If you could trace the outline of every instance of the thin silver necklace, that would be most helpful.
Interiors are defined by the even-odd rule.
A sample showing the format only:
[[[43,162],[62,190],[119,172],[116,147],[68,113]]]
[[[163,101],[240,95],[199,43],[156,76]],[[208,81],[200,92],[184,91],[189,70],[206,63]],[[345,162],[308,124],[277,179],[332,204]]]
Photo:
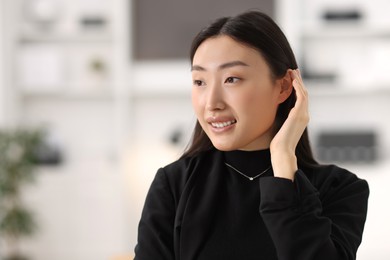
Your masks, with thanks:
[[[264,174],[269,170],[271,169],[272,165],[271,165],[266,169],[257,175],[253,177],[248,176],[231,165],[225,162],[225,165],[232,169],[238,173],[245,177],[251,181],[252,181],[257,178]]]

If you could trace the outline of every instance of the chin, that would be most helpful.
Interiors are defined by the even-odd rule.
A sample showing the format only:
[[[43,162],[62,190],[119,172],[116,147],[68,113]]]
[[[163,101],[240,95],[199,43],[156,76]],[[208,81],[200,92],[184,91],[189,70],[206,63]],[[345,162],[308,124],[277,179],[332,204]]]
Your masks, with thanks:
[[[238,150],[253,151],[258,150],[269,149],[270,145],[270,142],[252,143],[243,143],[223,142],[216,142],[211,140],[214,147],[219,150],[222,151],[229,151]]]
[[[239,149],[238,147],[230,144],[224,144],[213,142],[212,142],[214,147],[218,150],[223,151],[231,151]]]

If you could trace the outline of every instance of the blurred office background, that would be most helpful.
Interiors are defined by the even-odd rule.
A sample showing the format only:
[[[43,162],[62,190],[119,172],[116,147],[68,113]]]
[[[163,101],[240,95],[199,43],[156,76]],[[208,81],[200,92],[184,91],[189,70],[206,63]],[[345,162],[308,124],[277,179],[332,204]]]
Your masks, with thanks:
[[[136,241],[138,222],[147,190],[158,168],[178,158],[189,140],[195,119],[190,102],[191,79],[187,56],[192,36],[211,20],[222,15],[233,15],[251,8],[257,8],[271,15],[284,30],[297,56],[310,96],[311,121],[309,128],[315,152],[322,162],[334,162],[349,169],[369,182],[371,190],[368,218],[362,245],[358,252],[358,260],[389,260],[390,250],[386,237],[390,232],[390,206],[386,201],[390,194],[390,124],[388,113],[390,109],[390,19],[388,13],[390,2],[386,0],[289,0],[197,1],[109,0],[0,0],[0,129],[30,128],[45,128],[46,151],[35,172],[35,183],[23,186],[23,202],[34,214],[38,227],[34,234],[19,241],[20,250],[32,260],[103,260],[132,254]],[[0,245],[0,256],[5,256],[8,248],[3,238]]]

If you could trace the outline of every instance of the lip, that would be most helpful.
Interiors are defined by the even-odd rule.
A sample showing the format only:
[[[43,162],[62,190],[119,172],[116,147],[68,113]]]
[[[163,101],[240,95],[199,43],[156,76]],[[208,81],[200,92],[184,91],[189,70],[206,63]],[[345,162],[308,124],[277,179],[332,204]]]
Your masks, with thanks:
[[[220,133],[225,132],[235,127],[235,125],[237,122],[237,120],[236,119],[232,117],[221,116],[219,117],[210,117],[206,119],[206,120],[210,127],[213,132]],[[218,127],[214,124],[218,124],[219,125]]]

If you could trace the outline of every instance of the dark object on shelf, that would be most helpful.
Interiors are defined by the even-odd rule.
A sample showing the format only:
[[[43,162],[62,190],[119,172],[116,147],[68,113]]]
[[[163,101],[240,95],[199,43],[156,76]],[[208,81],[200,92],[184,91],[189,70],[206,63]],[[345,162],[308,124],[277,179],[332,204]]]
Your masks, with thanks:
[[[302,76],[304,79],[313,81],[322,82],[333,83],[337,77],[335,74],[331,73],[319,73],[303,70]]]
[[[357,10],[327,10],[329,11],[325,11],[323,15],[323,19],[327,21],[356,21],[361,20],[363,16],[361,12]]]
[[[105,18],[96,16],[97,17],[83,17],[80,22],[82,26],[82,27],[87,28],[103,28],[106,26],[107,22]]]
[[[35,151],[35,164],[40,165],[58,165],[62,163],[63,162],[63,158],[62,153],[60,148],[54,145],[46,143],[42,143]]]
[[[377,134],[373,131],[366,131],[362,132],[350,131],[334,131],[330,132],[324,132],[318,135],[318,139],[317,154],[320,161],[331,162],[343,162],[366,163],[370,163],[375,161],[378,159],[377,142]]]
[[[169,138],[170,143],[174,145],[179,145],[183,140],[183,133],[182,129],[178,128],[177,128],[173,130],[170,135]]]
[[[307,54],[304,51],[302,58],[301,65],[302,75],[303,79],[317,82],[322,83],[333,83],[337,80],[337,76],[336,72],[328,71],[313,71],[311,67],[310,65],[309,67],[306,57]]]

